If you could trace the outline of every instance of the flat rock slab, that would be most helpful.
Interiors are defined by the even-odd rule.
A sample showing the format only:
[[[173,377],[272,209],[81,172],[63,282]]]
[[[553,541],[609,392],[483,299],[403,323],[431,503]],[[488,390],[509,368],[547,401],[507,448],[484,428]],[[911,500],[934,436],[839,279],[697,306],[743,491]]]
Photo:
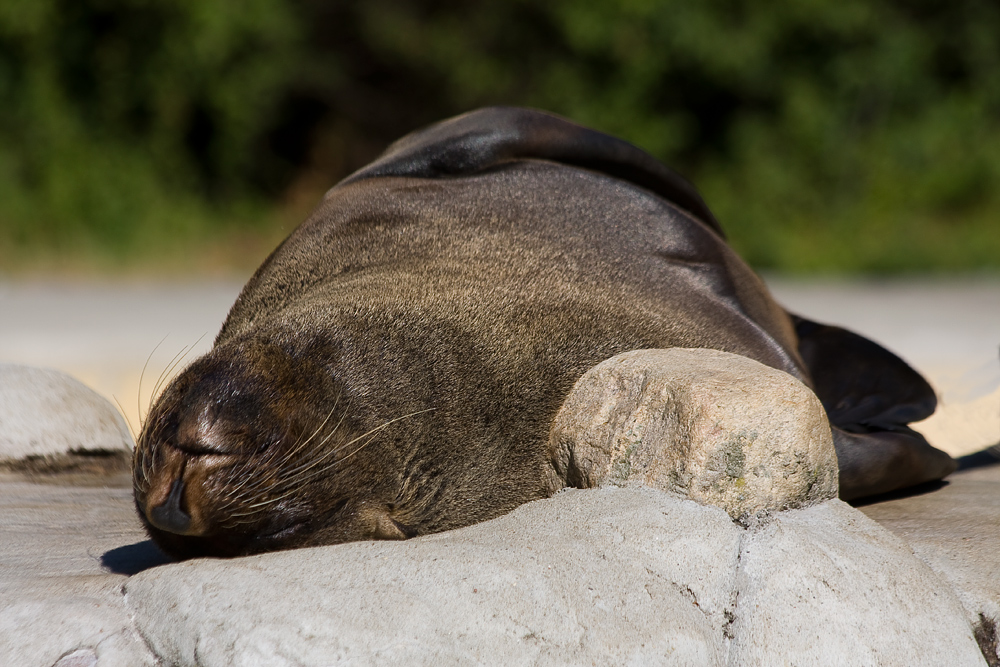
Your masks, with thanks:
[[[61,667],[100,665],[104,667],[142,667],[156,662],[134,631],[121,590],[128,574],[147,566],[164,563],[166,559],[149,543],[132,507],[129,477],[124,475],[114,478],[91,477],[89,487],[32,482],[19,475],[0,474],[0,666],[49,667],[66,658]]]
[[[776,520],[743,530],[722,511],[650,489],[608,489],[564,492],[479,526],[405,542],[357,543],[225,561],[207,559],[153,568],[164,559],[143,536],[126,487],[66,487],[33,483],[6,474],[0,482],[0,664],[33,667],[180,665],[309,665],[352,664],[620,664],[717,665],[783,664],[793,654],[800,665],[984,665],[971,636],[970,613],[934,572],[943,571],[939,561],[918,562],[900,541],[839,501],[781,513]],[[967,493],[970,506],[1000,480],[1000,468],[959,474],[945,491]],[[926,514],[908,515],[908,497],[864,509],[899,513],[893,521],[924,525]],[[985,572],[1000,565],[1000,552],[984,550],[978,557]],[[985,546],[996,531],[979,523],[971,535]]]
[[[983,626],[983,631],[989,635],[989,626],[1000,627],[1000,464],[957,472],[951,476],[944,487],[924,494],[878,502],[859,508],[867,515],[906,541],[915,553],[956,590],[973,624]],[[994,664],[1000,664],[1000,651],[994,646]]]

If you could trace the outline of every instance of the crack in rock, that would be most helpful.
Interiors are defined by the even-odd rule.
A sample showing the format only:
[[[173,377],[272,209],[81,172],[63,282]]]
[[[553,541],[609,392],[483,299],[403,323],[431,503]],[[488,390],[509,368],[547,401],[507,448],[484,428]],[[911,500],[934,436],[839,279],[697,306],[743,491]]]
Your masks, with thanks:
[[[974,627],[974,636],[989,667],[1000,667],[1000,638],[998,638],[998,629],[996,621],[980,612],[978,622]]]

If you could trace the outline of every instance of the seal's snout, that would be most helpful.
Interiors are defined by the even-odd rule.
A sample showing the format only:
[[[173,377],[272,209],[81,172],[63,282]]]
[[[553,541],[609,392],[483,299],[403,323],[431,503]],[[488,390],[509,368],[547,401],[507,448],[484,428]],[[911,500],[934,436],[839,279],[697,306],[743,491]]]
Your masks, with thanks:
[[[191,526],[191,517],[182,507],[182,501],[184,489],[184,482],[181,477],[174,481],[166,500],[161,504],[147,511],[147,517],[151,524],[162,530],[178,534],[186,534]]]
[[[154,528],[174,535],[203,537],[217,532],[221,518],[215,508],[223,495],[212,478],[239,462],[246,447],[243,429],[230,418],[220,414],[217,400],[196,392],[185,397],[183,411],[178,410],[165,426],[142,442],[148,449],[148,464],[140,480],[140,491],[137,501],[144,516]]]
[[[206,511],[205,482],[212,470],[225,463],[229,457],[192,455],[189,451],[165,442],[159,442],[155,448],[158,453],[156,465],[150,466],[144,479],[149,480],[144,492],[137,500],[142,513],[153,527],[172,534],[191,536],[205,535],[211,531],[212,519]]]

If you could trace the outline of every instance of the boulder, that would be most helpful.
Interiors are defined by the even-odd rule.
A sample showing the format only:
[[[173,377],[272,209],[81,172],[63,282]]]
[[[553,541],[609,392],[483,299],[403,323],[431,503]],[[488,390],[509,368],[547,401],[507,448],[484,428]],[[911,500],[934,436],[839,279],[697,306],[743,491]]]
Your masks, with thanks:
[[[563,480],[574,486],[589,487],[634,481],[725,509],[733,519],[744,521],[762,513],[809,506],[837,496],[839,470],[825,411],[814,393],[794,377],[742,356],[706,349],[635,350],[607,359],[582,376],[565,400],[552,426],[549,445],[557,482]]]
[[[915,556],[907,544],[857,510],[836,499],[808,509],[777,514],[768,524],[748,532],[742,543],[731,654],[741,657],[734,665],[788,665],[824,667],[832,665],[986,665],[971,626],[955,590]]]
[[[11,364],[0,364],[0,463],[73,454],[127,454],[134,444],[126,424],[117,409],[101,396],[71,376],[55,370]]]
[[[146,570],[125,584],[126,602],[139,633],[165,665],[210,667],[237,665],[467,665],[687,665],[699,667],[786,664],[804,665],[979,666],[986,665],[958,599],[901,541],[838,499],[805,509],[786,511],[744,529],[722,510],[647,487],[569,490],[480,525],[402,542],[367,542],[321,547],[224,561],[202,559]]]

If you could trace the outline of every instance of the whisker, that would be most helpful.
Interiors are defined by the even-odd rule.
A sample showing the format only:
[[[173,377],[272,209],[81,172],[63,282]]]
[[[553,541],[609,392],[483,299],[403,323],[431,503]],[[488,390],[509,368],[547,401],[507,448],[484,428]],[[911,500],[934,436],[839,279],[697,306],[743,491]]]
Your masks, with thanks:
[[[278,496],[254,503],[244,508],[245,511],[232,514],[228,517],[237,519],[254,515],[263,511],[268,506],[281,501],[294,494],[302,483],[321,475],[350,458],[374,441],[378,433],[394,423],[423,413],[435,410],[437,408],[428,408],[392,419],[356,437],[333,450],[326,452],[322,456],[310,461],[291,471],[282,471],[284,479],[271,486],[269,490],[279,492]],[[316,470],[312,470],[330,456],[342,451],[353,444],[363,440],[363,442],[343,458],[332,461]],[[325,437],[321,444],[325,444],[333,434],[333,432]]]
[[[157,394],[165,378],[169,372],[172,364],[185,353],[186,347],[182,347],[182,349],[171,358],[159,375],[151,393],[150,404],[151,405]]]
[[[294,446],[292,450],[286,454],[286,458],[290,458],[299,452],[304,447],[321,431],[335,411],[341,395],[339,393],[329,413],[323,421],[306,440],[299,444]],[[351,404],[348,404],[347,408],[335,427],[331,433],[336,432],[342,422],[344,417],[349,410]]]
[[[250,456],[245,458],[239,465],[234,467],[231,473],[232,478],[239,478],[237,485],[231,489],[227,490],[227,496],[235,502],[241,499],[247,495],[244,491],[251,483],[255,484],[259,482],[259,470],[270,469],[269,464],[273,462],[275,457],[273,453],[262,458],[255,456]]]
[[[321,456],[312,458],[307,458],[295,468],[289,470],[283,471],[286,475],[295,475],[304,468],[310,467],[323,460],[330,455],[336,454],[336,449],[331,451],[323,452]],[[322,450],[323,446],[334,436],[343,420],[343,416],[334,429],[319,442],[316,448],[317,451]]]
[[[227,489],[226,498],[226,507],[230,506],[250,496],[255,486],[267,481],[260,476],[261,470],[268,471],[279,469],[281,465],[276,461],[279,455],[278,451],[270,448],[262,457],[258,455],[245,457],[239,464],[233,468],[230,474],[230,478],[240,480],[233,488]]]
[[[335,455],[360,440],[376,433],[386,428],[393,423],[427,412],[435,410],[437,408],[429,408],[427,409],[418,411],[389,420],[365,433],[360,435],[337,448],[326,452],[320,457],[309,463],[305,467],[301,466],[295,469],[288,471],[284,471],[289,477],[286,482],[287,483],[300,481],[298,476],[308,471],[329,457]],[[360,448],[349,455],[353,456]]]
[[[164,369],[159,375],[151,393],[147,407],[146,416],[147,418],[155,401],[159,395],[161,390],[168,380],[173,377],[173,374],[176,369],[205,336],[208,333],[204,333],[192,344],[184,346],[181,350],[172,357]],[[165,338],[157,345],[157,349],[161,343]],[[156,347],[150,356],[155,353]],[[141,382],[140,384],[140,395],[141,393]],[[141,410],[140,417],[142,419]]]
[[[137,394],[137,413],[140,423],[141,428],[143,425],[144,419],[141,407],[141,401],[142,385],[145,372],[153,355],[166,339],[169,334],[167,334],[161,339],[149,354],[141,369]]]
[[[284,471],[286,478],[290,475],[293,476],[316,465],[324,460],[328,457],[337,453],[339,448],[324,452],[320,456],[309,459],[308,458],[297,466],[297,467]],[[318,443],[317,450],[322,450],[323,446],[337,433],[335,428]]]
[[[277,497],[264,501],[247,506],[247,509],[252,511],[231,515],[237,517],[249,516],[260,512],[261,510],[254,508],[260,508],[282,500],[295,493],[296,489],[293,488],[286,491],[281,495]]]
[[[200,342],[208,334],[206,332],[201,335],[191,344],[183,348],[179,360],[175,356],[176,361],[174,361],[166,373],[167,378],[174,370]]]
[[[278,457],[277,452],[269,452],[266,459],[262,460],[256,456],[247,458],[231,471],[231,478],[240,480],[233,488],[227,490],[227,506],[234,505],[250,495],[247,491],[251,484],[255,485],[259,483],[257,472],[268,467],[261,464],[266,461],[272,461]],[[336,410],[342,394],[338,393],[333,405],[325,418],[309,436],[303,439],[301,438],[294,444],[289,452],[281,454],[283,459],[289,460],[308,445],[323,429]],[[350,407],[349,403],[344,414],[327,437],[320,443],[321,447],[339,428]]]
[[[164,383],[166,379],[175,367],[184,356],[190,347],[184,345],[181,350],[172,357],[161,372],[151,393],[150,400],[150,407],[157,396],[161,387]]]
[[[302,476],[294,480],[296,484],[300,484],[319,475],[326,473],[334,467],[341,464],[348,459],[359,452],[372,442],[374,441],[374,433],[371,438],[369,438],[349,454],[342,458],[331,462],[327,465],[307,475]]]
[[[137,446],[137,434],[130,421],[122,405],[115,395],[112,396],[120,411],[120,412],[126,423],[133,441]]]

